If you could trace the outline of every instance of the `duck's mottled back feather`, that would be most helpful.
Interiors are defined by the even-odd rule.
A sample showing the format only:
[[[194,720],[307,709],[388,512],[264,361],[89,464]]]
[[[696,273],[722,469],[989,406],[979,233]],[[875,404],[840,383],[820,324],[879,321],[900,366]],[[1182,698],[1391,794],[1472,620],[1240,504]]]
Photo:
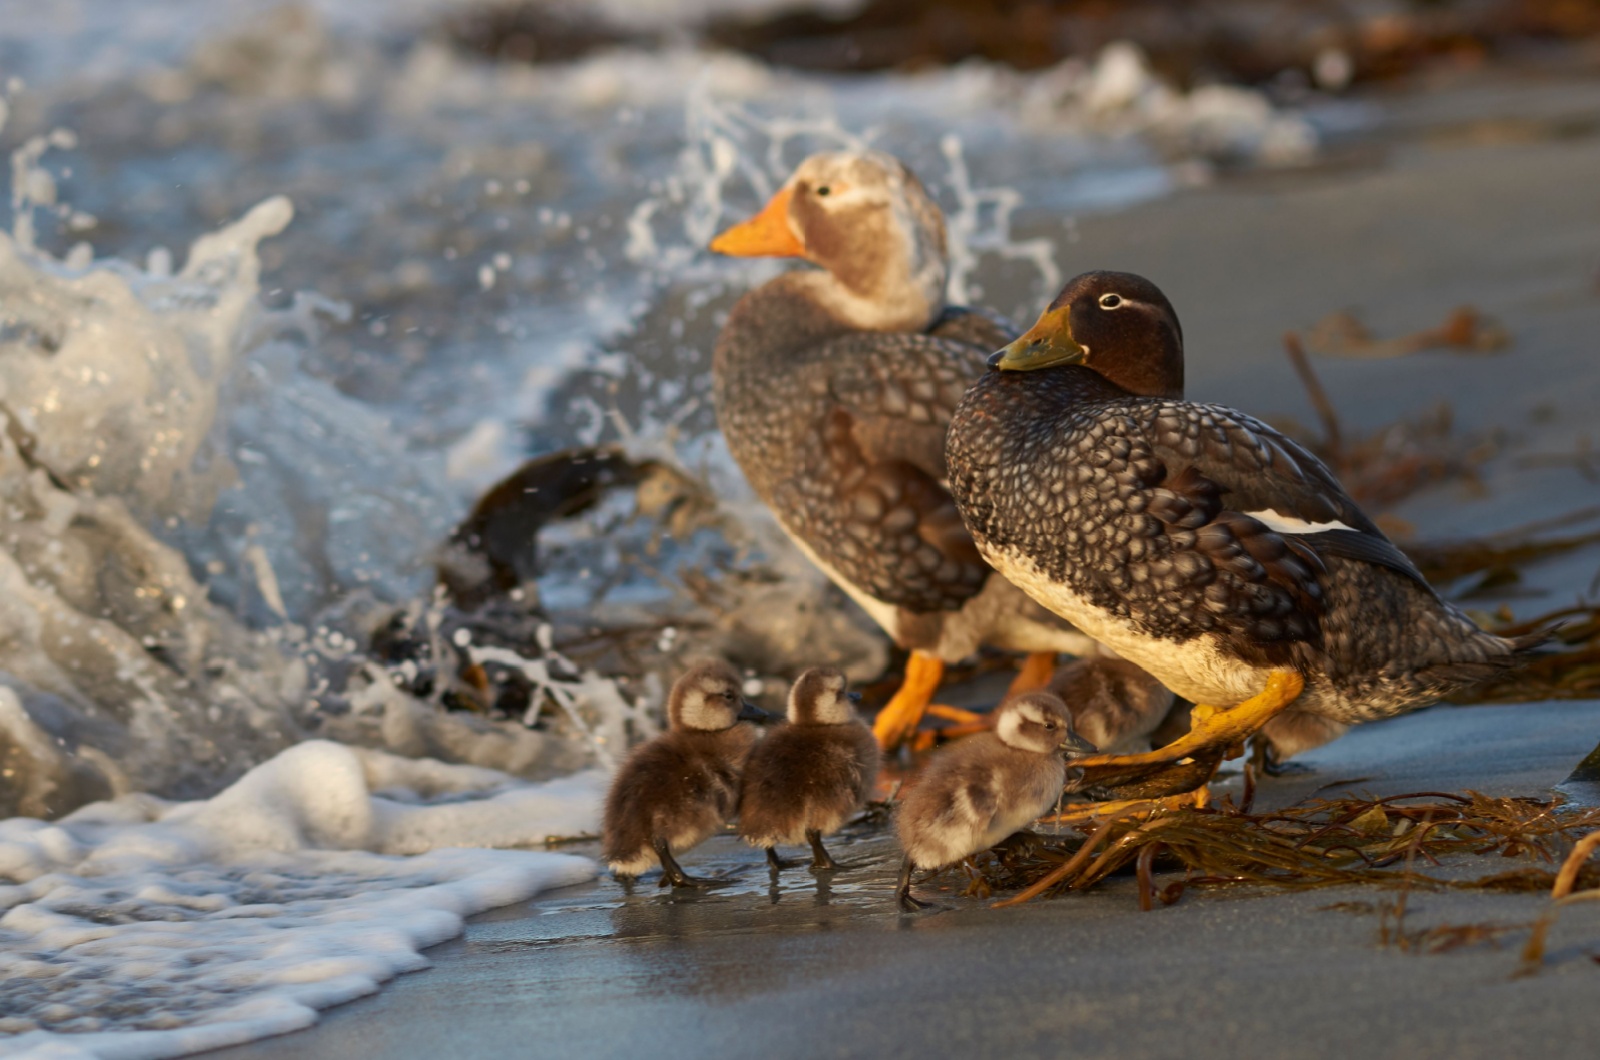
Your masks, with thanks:
[[[993,311],[980,307],[967,307],[947,306],[928,332],[933,337],[962,343],[990,352],[1015,340],[1021,334],[1012,323]]]
[[[864,332],[823,340],[758,373],[718,376],[719,421],[742,468],[785,525],[827,565],[877,599],[916,613],[954,610],[981,590],[991,571],[978,554],[945,487],[944,437],[951,415],[970,381],[983,370],[983,349],[919,334]]]

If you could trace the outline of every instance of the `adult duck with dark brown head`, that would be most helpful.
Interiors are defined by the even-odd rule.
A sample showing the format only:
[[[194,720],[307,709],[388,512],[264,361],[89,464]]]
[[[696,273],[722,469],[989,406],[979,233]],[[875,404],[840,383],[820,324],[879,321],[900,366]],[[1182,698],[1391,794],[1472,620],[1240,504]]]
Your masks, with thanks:
[[[1042,686],[1057,652],[1082,653],[1089,641],[996,574],[980,556],[946,488],[944,438],[951,414],[967,387],[982,374],[988,350],[1015,337],[1009,326],[983,313],[945,305],[947,261],[943,216],[911,172],[894,158],[875,152],[834,152],[807,158],[756,217],[717,236],[711,249],[728,255],[797,257],[821,267],[787,272],[740,298],[714,348],[713,379],[718,419],[735,459],[787,534],[910,655],[905,682],[875,722],[874,731],[884,747],[894,747],[914,730],[941,681],[944,667],[987,645],[1032,654],[1021,686]]]
[[[1029,332],[993,355],[992,368],[965,396],[952,421],[948,442],[951,491],[984,558],[1031,596],[1197,704],[1190,735],[1151,754],[1080,762],[1092,780],[1098,767],[1169,766],[1237,743],[1273,719],[1304,746],[1307,715],[1346,725],[1412,710],[1515,667],[1541,636],[1507,639],[1485,632],[1433,590],[1410,561],[1355,504],[1320,460],[1277,431],[1237,410],[1183,401],[1183,335],[1174,309],[1154,283],[1126,272],[1089,272],[1070,281]]]

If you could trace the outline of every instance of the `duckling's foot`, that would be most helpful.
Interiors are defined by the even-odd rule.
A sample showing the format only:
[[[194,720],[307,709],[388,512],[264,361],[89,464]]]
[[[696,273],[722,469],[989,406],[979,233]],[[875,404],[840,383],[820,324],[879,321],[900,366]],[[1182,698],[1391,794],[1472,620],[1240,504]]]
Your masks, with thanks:
[[[909,913],[917,912],[928,908],[931,904],[917,899],[910,894],[912,863],[908,857],[903,862],[896,890],[896,900],[902,910]]]
[[[796,867],[799,863],[798,861],[786,860],[780,857],[777,853],[775,847],[767,847],[766,852],[766,858],[770,869],[775,873],[790,868]]]
[[[1229,750],[1239,745],[1295,700],[1304,688],[1304,678],[1294,671],[1275,671],[1270,674],[1264,691],[1229,710],[1197,704],[1192,710],[1190,731],[1162,748],[1147,753],[1126,755],[1096,755],[1073,759],[1069,764],[1083,773],[1077,790],[1094,787],[1123,789],[1117,797],[1153,797],[1187,792],[1207,782]]]
[[[670,847],[665,840],[657,839],[652,844],[660,860],[662,867],[662,875],[657,887],[671,886],[675,888],[701,888],[723,886],[729,881],[687,875],[672,855]]]
[[[910,655],[904,680],[901,687],[874,720],[873,731],[881,747],[887,751],[895,749],[915,731],[940,684],[944,670],[944,663],[939,658],[919,650],[913,650]]]
[[[814,856],[810,869],[814,872],[829,872],[837,870],[839,866],[822,845],[820,830],[809,830],[805,833],[812,848]]]
[[[1041,689],[1047,686],[1055,671],[1057,656],[1052,652],[1036,652],[1028,654],[1007,690],[1006,698]]]

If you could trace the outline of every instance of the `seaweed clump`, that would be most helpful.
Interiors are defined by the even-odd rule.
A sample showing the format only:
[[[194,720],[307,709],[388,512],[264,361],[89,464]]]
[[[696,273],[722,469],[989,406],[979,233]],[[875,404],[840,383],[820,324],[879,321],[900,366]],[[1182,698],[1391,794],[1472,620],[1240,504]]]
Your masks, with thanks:
[[[1090,812],[1061,815],[1072,822],[1075,835],[1008,848],[975,860],[972,893],[1017,890],[998,907],[1085,890],[1117,872],[1135,871],[1141,908],[1176,902],[1190,889],[1245,885],[1297,890],[1357,884],[1394,889],[1460,889],[1505,892],[1553,892],[1560,879],[1564,894],[1600,888],[1600,867],[1586,861],[1600,831],[1600,808],[1569,808],[1560,795],[1549,799],[1422,792],[1381,798],[1343,797],[1311,800],[1285,809],[1255,813],[1226,801],[1216,806],[1174,808],[1156,801],[1126,805],[1097,818]],[[1463,855],[1521,859],[1531,863],[1478,876],[1430,872]],[[1158,886],[1156,870],[1182,871],[1180,878]]]

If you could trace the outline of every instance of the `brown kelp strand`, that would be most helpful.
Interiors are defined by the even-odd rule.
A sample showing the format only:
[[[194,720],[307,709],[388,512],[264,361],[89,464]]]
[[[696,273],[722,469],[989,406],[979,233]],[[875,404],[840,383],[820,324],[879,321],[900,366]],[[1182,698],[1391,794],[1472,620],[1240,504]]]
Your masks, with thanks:
[[[1445,403],[1420,416],[1396,422],[1362,434],[1346,428],[1312,368],[1300,336],[1291,332],[1284,336],[1285,351],[1319,418],[1320,437],[1285,421],[1277,424],[1310,448],[1331,467],[1350,495],[1362,505],[1389,506],[1428,486],[1455,481],[1480,489],[1479,469],[1503,449],[1503,435],[1499,430],[1464,435],[1456,432],[1452,409]]]
[[[1244,813],[1230,805],[1182,809],[1130,807],[1105,820],[1077,825],[1071,835],[984,854],[972,863],[986,890],[1017,893],[999,906],[1088,888],[1109,876],[1132,868],[1138,876],[1141,907],[1174,900],[1186,889],[1242,884],[1293,889],[1359,884],[1396,888],[1441,888],[1550,893],[1562,866],[1572,892],[1600,887],[1600,867],[1571,854],[1587,836],[1600,833],[1600,808],[1573,809],[1558,799],[1492,797],[1473,792],[1457,794],[1425,792],[1376,799],[1348,797],[1314,800],[1270,813]],[[1517,859],[1531,864],[1463,878],[1458,872],[1463,856]],[[1442,937],[1426,941],[1429,949],[1463,944]],[[1182,871],[1182,881],[1160,881],[1156,874]]]
[[[981,0],[867,0],[833,9],[800,5],[707,5],[707,16],[669,31],[715,48],[738,52],[772,65],[833,73],[927,69],[976,59],[1025,71],[1047,68],[1114,41],[1130,41],[1149,53],[1157,67],[1180,84],[1218,80],[1290,86],[1308,75],[1327,88],[1417,75],[1433,67],[1467,68],[1499,56],[1524,54],[1532,40],[1549,50],[1560,42],[1580,42],[1600,32],[1600,14],[1581,0],[1487,0],[1470,4],[1412,1],[1369,6],[1333,0],[1302,0],[1296,3],[1221,3],[1178,6],[1164,0],[1126,0],[1117,4],[1082,0],[1041,0],[1026,4],[998,4]],[[542,64],[571,61],[603,49],[659,47],[670,33],[650,20],[607,17],[607,6],[513,1],[450,8],[433,30],[452,46],[502,62]]]
[[[1566,534],[1552,534],[1556,530],[1600,521],[1600,506],[1586,506],[1554,519],[1544,520],[1485,537],[1434,541],[1407,540],[1402,543],[1407,554],[1430,581],[1440,583],[1482,572],[1496,573],[1600,543],[1600,528]]]
[[[1347,310],[1337,311],[1317,322],[1307,333],[1306,343],[1313,351],[1325,356],[1367,360],[1396,358],[1427,350],[1442,349],[1472,353],[1488,353],[1503,349],[1511,343],[1509,333],[1497,321],[1471,306],[1457,307],[1441,324],[1388,339],[1377,338],[1355,314]]]

